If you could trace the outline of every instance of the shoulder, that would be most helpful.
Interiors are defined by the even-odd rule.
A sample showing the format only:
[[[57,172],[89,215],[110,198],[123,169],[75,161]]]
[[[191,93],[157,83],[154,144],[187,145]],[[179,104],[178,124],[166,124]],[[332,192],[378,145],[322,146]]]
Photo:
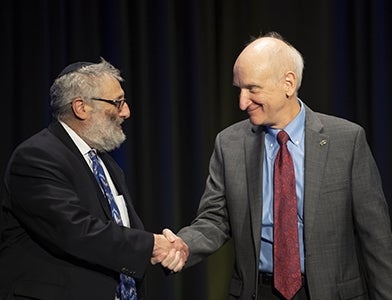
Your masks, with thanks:
[[[33,155],[34,153],[42,151],[46,152],[50,151],[55,139],[52,133],[47,129],[44,129],[39,132],[33,135],[22,142],[16,147],[13,154],[20,153],[25,153],[25,152],[29,153]]]
[[[356,134],[365,130],[358,124],[343,118],[323,113],[317,112],[312,111],[311,109],[307,108],[306,113],[306,127],[309,129],[321,132],[327,134],[336,134],[340,135],[347,134]]]
[[[65,145],[62,139],[48,128],[45,128],[27,139],[18,145],[12,153],[8,163],[8,168],[37,168],[41,169],[45,168],[53,168],[57,167],[62,164],[65,168],[71,165],[70,162],[75,160],[75,153]]]
[[[335,116],[322,113],[315,113],[324,125],[330,127],[344,127],[358,130],[361,126],[358,124],[353,122],[346,119]]]
[[[337,150],[341,151],[344,149],[353,149],[353,147],[368,147],[366,133],[363,127],[358,124],[343,118],[308,110],[306,116],[305,133],[306,137],[309,141],[323,139],[329,140],[331,145],[335,145]]]
[[[251,134],[255,132],[256,131],[258,127],[251,124],[250,120],[249,119],[245,119],[245,120],[240,121],[229,126],[219,132],[217,136],[221,138],[239,138],[244,136],[245,135]]]

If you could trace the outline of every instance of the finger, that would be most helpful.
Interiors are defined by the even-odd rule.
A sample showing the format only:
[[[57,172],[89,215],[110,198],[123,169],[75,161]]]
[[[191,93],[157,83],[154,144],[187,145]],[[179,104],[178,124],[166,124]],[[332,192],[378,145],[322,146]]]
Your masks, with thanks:
[[[169,269],[175,271],[175,270],[177,266],[181,261],[181,255],[180,251],[176,251],[175,254],[174,258],[170,263],[168,266]]]
[[[162,266],[170,269],[169,266],[173,261],[174,260],[175,260],[176,253],[176,249],[172,248],[169,252],[167,256],[161,261]]]
[[[153,265],[154,265],[160,262],[159,259],[153,257],[150,259],[150,263]]]
[[[162,231],[162,232],[165,237],[171,242],[173,242],[178,238],[170,229],[166,228]]]
[[[167,251],[162,250],[160,251],[153,252],[151,259],[151,262],[155,262],[153,264],[159,263],[161,262],[167,257],[168,253]]]
[[[176,266],[175,266],[173,270],[174,272],[178,272],[182,270],[182,269],[185,265],[187,261],[188,255],[183,251],[179,251],[180,253],[180,259]]]
[[[180,272],[183,268],[185,264],[184,264],[181,260],[173,270],[173,272],[178,273],[176,272]]]
[[[187,260],[187,256],[184,256],[183,252],[181,250],[180,255],[180,259],[176,266],[173,269],[174,272],[178,272],[182,270],[185,265]]]
[[[181,251],[181,258],[184,263],[184,265],[187,261],[189,255],[187,255],[189,254],[183,251]]]

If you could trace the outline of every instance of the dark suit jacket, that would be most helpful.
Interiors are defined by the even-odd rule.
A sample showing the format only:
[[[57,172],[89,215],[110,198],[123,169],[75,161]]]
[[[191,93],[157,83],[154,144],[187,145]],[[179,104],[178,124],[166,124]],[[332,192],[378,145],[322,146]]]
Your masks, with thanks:
[[[115,289],[120,272],[133,276],[138,284],[139,299],[144,299],[145,291],[143,278],[151,257],[153,246],[153,234],[143,231],[143,226],[132,205],[122,171],[112,158],[106,153],[100,154],[119,192],[125,199],[131,224],[131,229],[117,225],[112,221],[109,206],[100,189],[89,167],[70,137],[59,123],[53,123],[49,127],[22,143],[14,152],[9,163],[2,192],[0,216],[0,299],[14,299],[16,295],[40,299],[114,299]]]
[[[306,277],[311,299],[392,299],[392,238],[390,220],[379,174],[366,140],[364,130],[356,124],[337,118],[313,112],[306,106],[305,137],[304,219],[304,233]],[[204,194],[201,200],[197,217],[190,226],[184,228],[178,233],[190,247],[191,255],[186,265],[193,265],[212,253],[231,237],[234,241],[235,255],[235,265],[230,286],[230,299],[257,299],[258,266],[260,249],[263,192],[262,188],[264,136],[264,127],[254,127],[246,120],[229,127],[218,134],[210,163],[209,173]]]

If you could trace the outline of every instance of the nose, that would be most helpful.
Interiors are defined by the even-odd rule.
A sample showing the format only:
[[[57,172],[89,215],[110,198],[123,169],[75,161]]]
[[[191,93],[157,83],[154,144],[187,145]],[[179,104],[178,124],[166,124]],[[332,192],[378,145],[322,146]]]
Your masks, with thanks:
[[[119,116],[125,119],[128,119],[130,116],[130,107],[129,107],[127,102],[126,101],[119,112]]]
[[[248,96],[246,91],[242,90],[241,89],[239,96],[239,108],[243,111],[247,110],[247,109],[251,103],[251,101]]]

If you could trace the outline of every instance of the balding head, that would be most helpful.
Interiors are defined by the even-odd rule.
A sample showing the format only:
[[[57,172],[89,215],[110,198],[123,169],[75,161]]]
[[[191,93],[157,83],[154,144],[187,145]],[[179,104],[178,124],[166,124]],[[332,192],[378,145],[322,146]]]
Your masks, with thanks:
[[[251,43],[241,52],[236,61],[233,70],[233,85],[240,89],[239,103],[240,109],[248,112],[251,122],[256,125],[263,125],[275,128],[284,128],[298,114],[300,107],[297,97],[297,93],[301,83],[303,66],[303,61],[299,52],[289,44],[274,34],[273,36],[265,36],[257,39]]]
[[[296,92],[299,89],[302,81],[302,75],[304,64],[301,54],[291,45],[285,41],[283,39],[278,33],[271,33],[267,35],[256,39],[245,48],[238,57],[234,66],[234,69],[243,68],[252,68],[256,71],[269,69],[278,81],[285,73],[290,71],[294,73],[296,78]]]

